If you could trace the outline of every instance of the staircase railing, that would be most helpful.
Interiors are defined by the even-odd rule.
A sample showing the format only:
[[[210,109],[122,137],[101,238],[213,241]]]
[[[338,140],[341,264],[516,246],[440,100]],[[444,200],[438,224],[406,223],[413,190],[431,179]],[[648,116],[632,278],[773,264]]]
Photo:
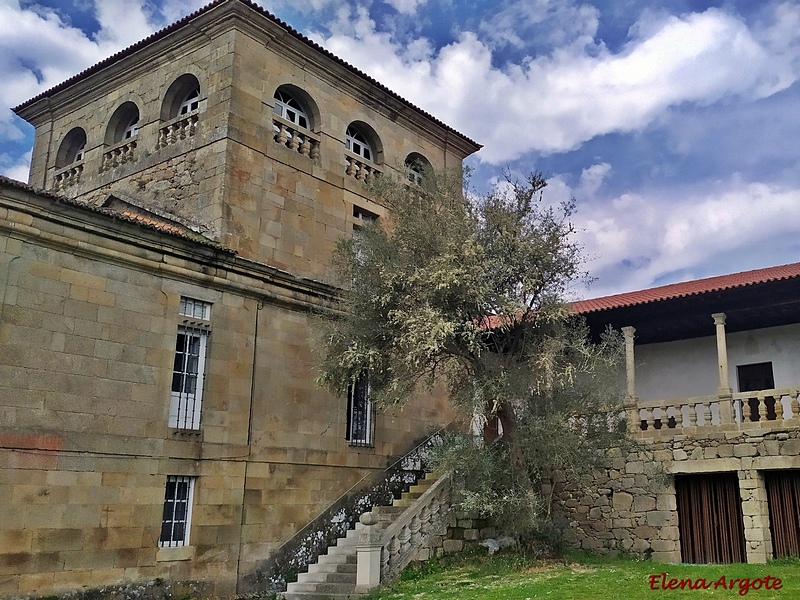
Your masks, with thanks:
[[[449,473],[440,476],[433,484],[400,515],[383,529],[379,526],[380,520],[373,512],[363,514],[360,519],[364,527],[359,535],[357,554],[356,593],[366,592],[383,583],[387,583],[396,578],[418,553],[430,535],[446,535],[448,523],[447,519],[452,504],[451,499],[452,481]]]
[[[298,573],[303,572],[340,537],[344,537],[349,529],[353,529],[360,516],[375,506],[388,506],[406,490],[430,470],[429,457],[431,448],[440,443],[445,427],[438,430],[417,444],[407,453],[394,461],[382,472],[365,476],[289,539],[266,560],[256,572],[245,576],[244,581],[248,590],[275,593],[285,591],[287,583],[296,580]]]

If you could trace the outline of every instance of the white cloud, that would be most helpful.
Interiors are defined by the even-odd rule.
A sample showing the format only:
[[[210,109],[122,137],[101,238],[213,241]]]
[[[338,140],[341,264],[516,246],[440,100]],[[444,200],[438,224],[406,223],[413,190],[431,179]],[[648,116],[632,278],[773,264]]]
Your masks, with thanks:
[[[0,79],[4,83],[0,87],[0,106],[13,107],[63,81],[112,54],[148,36],[161,25],[147,10],[147,0],[94,0],[95,15],[100,26],[94,38],[73,26],[55,11],[38,5],[22,8],[18,0],[0,0]],[[0,112],[0,140],[19,140],[25,137],[19,121],[7,107]]]
[[[666,190],[649,193],[647,198],[637,194],[625,194],[597,203],[581,201],[575,222],[580,230],[578,238],[585,248],[589,270],[599,278],[588,295],[594,296],[650,287],[665,279],[684,279],[731,272],[789,262],[784,257],[792,251],[784,244],[798,245],[793,240],[800,238],[800,223],[785,216],[800,214],[800,190],[762,182],[744,182],[736,175],[705,190]],[[748,249],[746,259],[742,255],[742,248]]]
[[[315,36],[320,43],[418,105],[485,145],[480,159],[498,165],[530,151],[549,153],[568,151],[597,136],[615,132],[641,131],[672,108],[687,103],[706,105],[728,98],[756,99],[776,93],[797,81],[800,30],[790,31],[775,22],[759,31],[760,42],[739,18],[720,10],[654,18],[635,30],[636,36],[616,55],[602,47],[591,50],[572,45],[518,64],[499,68],[493,65],[492,49],[474,33],[463,32],[457,41],[425,56],[410,55],[402,45],[378,30],[365,11],[342,10],[339,23],[328,37]],[[773,33],[776,26],[786,36],[779,40]]]
[[[32,152],[30,150],[15,160],[7,154],[0,155],[0,173],[5,176],[25,183],[28,181],[30,161]]]
[[[385,0],[386,4],[391,6],[401,14],[412,15],[417,11],[419,7],[425,4],[428,0]]]

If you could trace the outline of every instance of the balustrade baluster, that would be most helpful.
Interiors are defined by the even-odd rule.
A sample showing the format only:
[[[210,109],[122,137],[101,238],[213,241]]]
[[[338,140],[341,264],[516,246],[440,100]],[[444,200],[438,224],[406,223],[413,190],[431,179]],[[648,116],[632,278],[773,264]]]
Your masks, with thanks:
[[[425,506],[421,509],[419,518],[421,525],[421,530],[426,532],[431,522],[431,512],[429,509],[430,502],[429,504]]]
[[[286,144],[288,137],[286,128],[284,124],[278,124],[279,130],[275,139],[279,144],[284,145]]]
[[[319,142],[315,140],[311,140],[311,143],[310,158],[315,160],[320,157],[319,146]]]
[[[302,135],[298,134],[301,140],[299,151],[302,155],[309,156],[310,154],[310,138],[306,135]]]
[[[355,159],[350,157],[346,157],[347,166],[346,170],[346,174],[351,177],[355,175],[356,169]]]
[[[288,147],[293,151],[298,151],[299,143],[297,131],[293,130],[289,131],[290,136]]]
[[[357,179],[363,182],[366,182],[369,176],[370,168],[366,165],[361,163],[357,178]]]
[[[411,546],[411,530],[408,524],[401,528],[401,530],[398,535],[399,547],[399,556],[405,555],[409,550]]]
[[[758,420],[761,422],[767,421],[767,412],[766,397],[761,394],[756,395],[757,404]]]
[[[416,545],[419,541],[421,537],[421,524],[420,520],[417,515],[414,515],[411,520],[409,526],[410,537],[409,542],[412,547]]]
[[[784,419],[783,414],[784,410],[783,408],[782,395],[777,395],[773,398],[775,398],[774,410],[775,414],[775,421],[781,421]]]

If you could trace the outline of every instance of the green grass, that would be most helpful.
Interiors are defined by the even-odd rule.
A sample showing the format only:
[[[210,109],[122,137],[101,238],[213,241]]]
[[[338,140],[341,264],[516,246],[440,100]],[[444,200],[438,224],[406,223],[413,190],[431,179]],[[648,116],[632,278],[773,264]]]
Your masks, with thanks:
[[[622,600],[672,598],[715,598],[800,599],[800,560],[775,561],[767,565],[744,564],[726,565],[674,565],[627,559],[607,559],[590,556],[574,556],[563,561],[533,561],[514,553],[499,553],[492,557],[481,554],[424,564],[407,570],[396,584],[362,598],[365,600],[529,600],[545,598],[551,600],[606,599]],[[668,586],[670,579],[705,579],[710,589],[661,589],[663,573],[667,573],[664,580]],[[760,589],[746,588],[743,595],[739,582],[730,589],[732,579],[762,580]],[[769,575],[772,586],[776,577],[782,580],[780,589],[764,589],[763,579]],[[657,588],[651,590],[650,575],[656,575],[653,585]]]

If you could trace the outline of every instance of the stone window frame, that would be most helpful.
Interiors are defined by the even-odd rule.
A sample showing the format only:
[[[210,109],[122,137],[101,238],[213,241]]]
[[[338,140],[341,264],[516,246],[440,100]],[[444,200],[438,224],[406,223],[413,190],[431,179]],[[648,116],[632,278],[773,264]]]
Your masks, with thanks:
[[[188,546],[190,542],[191,521],[194,491],[196,486],[197,476],[168,475],[165,485],[164,499],[161,528],[158,541],[159,548],[171,548]]]
[[[179,322],[177,326],[170,392],[168,426],[173,429],[191,432],[200,431],[209,342],[211,331],[211,303],[196,299],[182,296],[180,300],[179,315]]]

